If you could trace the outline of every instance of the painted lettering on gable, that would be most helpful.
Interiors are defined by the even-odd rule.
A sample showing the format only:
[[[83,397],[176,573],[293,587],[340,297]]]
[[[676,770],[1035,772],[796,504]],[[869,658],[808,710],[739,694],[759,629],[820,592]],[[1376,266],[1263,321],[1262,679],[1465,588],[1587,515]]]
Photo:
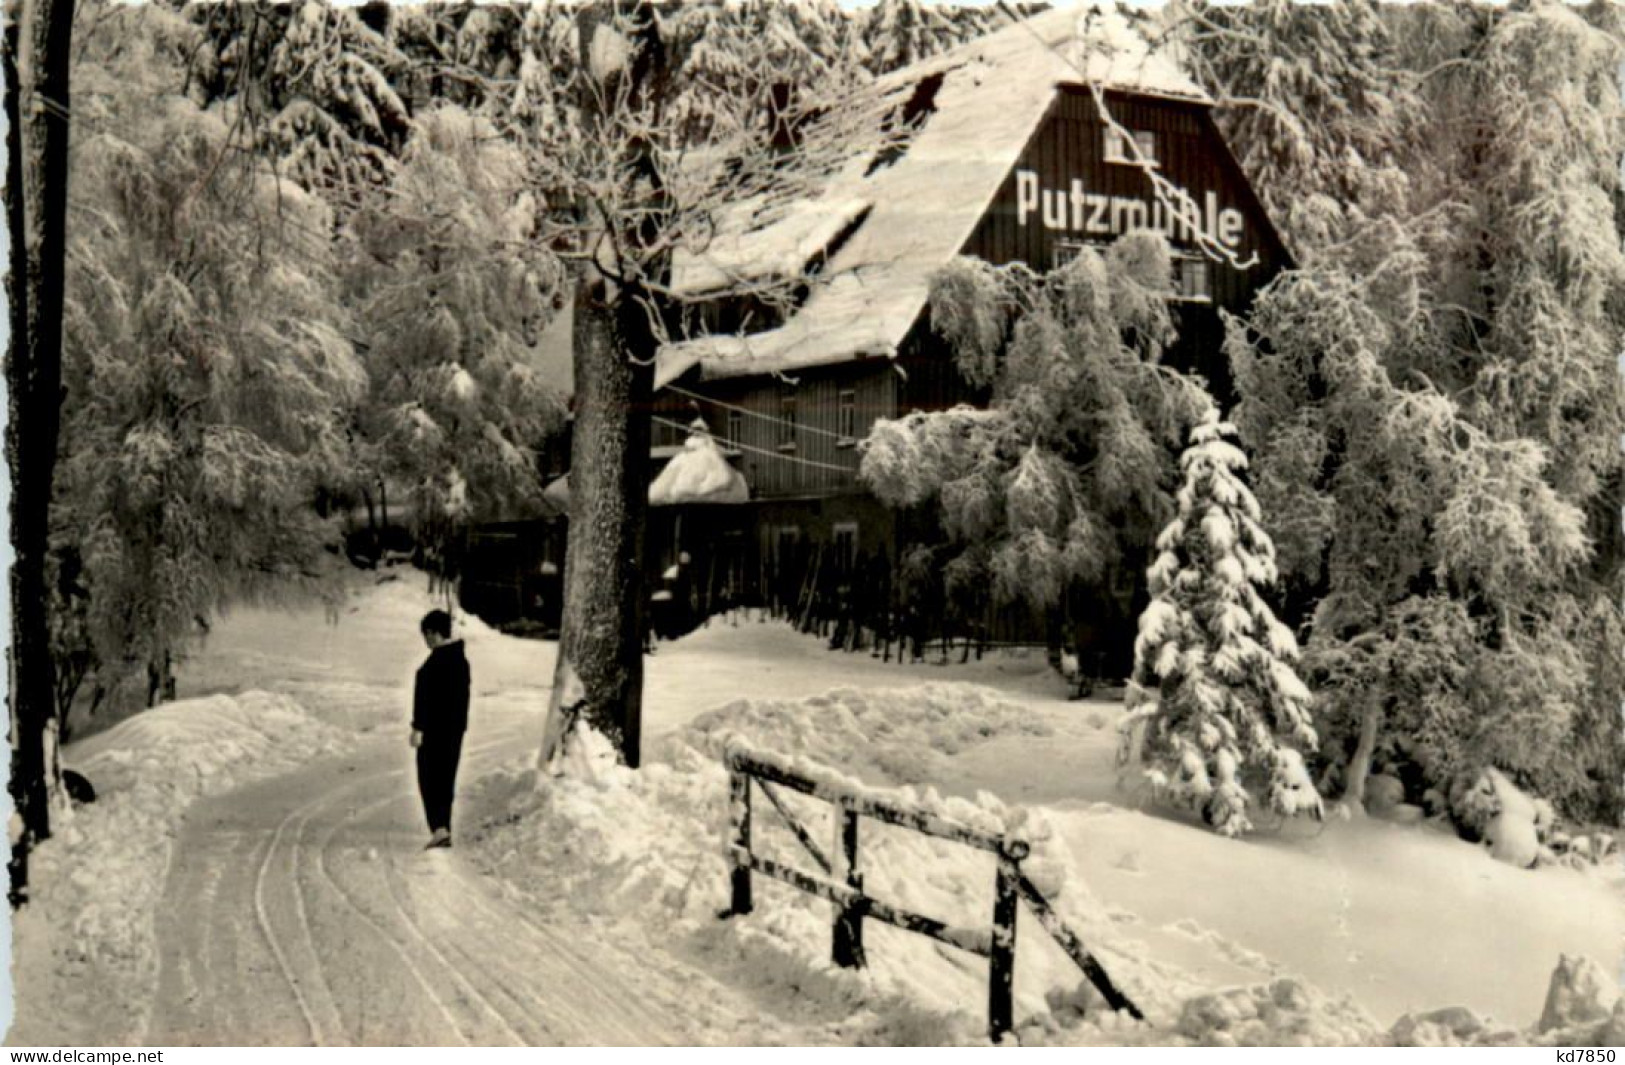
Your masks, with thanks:
[[[1246,230],[1244,215],[1235,208],[1220,208],[1216,192],[1208,191],[1198,200],[1192,197],[1194,211],[1179,212],[1163,201],[1107,195],[1086,190],[1082,180],[1074,177],[1066,189],[1044,188],[1036,171],[1023,169],[1016,171],[1016,212],[1018,225],[1027,226],[1030,218],[1048,230],[1098,236],[1113,236],[1144,228],[1160,230],[1175,242],[1192,242],[1200,235],[1231,252],[1239,253]]]

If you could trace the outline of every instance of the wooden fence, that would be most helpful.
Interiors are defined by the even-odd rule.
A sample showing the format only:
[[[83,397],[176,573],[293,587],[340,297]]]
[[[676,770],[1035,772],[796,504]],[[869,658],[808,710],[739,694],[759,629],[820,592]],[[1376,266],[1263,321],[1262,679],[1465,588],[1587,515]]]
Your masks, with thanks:
[[[1013,1027],[1012,1002],[1018,904],[1022,901],[1113,1008],[1143,1020],[1142,1012],[1113,984],[1103,968],[1022,871],[1021,862],[1031,853],[1027,841],[1008,835],[997,835],[952,821],[937,814],[830,782],[815,780],[767,754],[730,748],[724,758],[730,777],[731,905],[725,916],[746,915],[753,910],[752,873],[762,873],[836,905],[831,956],[842,967],[864,966],[863,921],[874,919],[989,959],[988,1025],[990,1038],[996,1043]],[[863,875],[858,866],[859,817],[866,817],[992,853],[997,861],[991,929],[959,927],[888,904],[865,893]],[[802,871],[754,852],[752,845],[752,784],[823,874]],[[830,803],[838,817],[839,852],[827,856],[774,789],[780,786]]]

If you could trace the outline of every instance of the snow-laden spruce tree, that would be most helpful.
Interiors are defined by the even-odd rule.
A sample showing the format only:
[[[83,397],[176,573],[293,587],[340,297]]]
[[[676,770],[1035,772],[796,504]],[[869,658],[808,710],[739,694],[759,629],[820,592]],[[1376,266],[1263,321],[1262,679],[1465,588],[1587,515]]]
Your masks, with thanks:
[[[1321,801],[1305,771],[1299,748],[1312,749],[1317,741],[1310,717],[1311,694],[1296,673],[1297,642],[1259,593],[1276,579],[1273,544],[1262,526],[1259,506],[1241,477],[1247,458],[1233,442],[1235,430],[1211,409],[1191,432],[1190,444],[1180,459],[1184,481],[1177,495],[1177,515],[1157,539],[1158,556],[1148,575],[1152,599],[1140,620],[1125,724],[1131,760],[1149,762],[1145,773],[1158,791],[1194,808],[1220,833],[1232,837],[1252,827],[1246,812],[1253,799],[1243,775],[1250,768],[1266,785],[1265,803],[1280,814],[1321,813]]]
[[[360,8],[309,1],[280,5],[193,5],[184,13],[202,32],[186,57],[186,89],[203,107],[229,100],[243,113],[242,131],[251,135],[255,150],[277,160],[280,174],[308,190],[320,192],[336,206],[348,206],[387,183],[413,125],[409,109],[396,90],[396,83],[407,81],[403,55],[370,26]]]
[[[357,329],[364,343],[370,386],[355,420],[356,470],[362,491],[381,480],[410,488],[415,537],[439,557],[439,575],[455,579],[458,561],[451,556],[470,522],[491,519],[540,497],[533,449],[563,422],[563,399],[532,365],[532,347],[550,317],[564,279],[559,261],[536,237],[538,205],[526,185],[523,154],[502,138],[491,122],[447,103],[419,112],[412,136],[395,167],[389,194],[369,197],[350,216],[346,297],[356,309]]]

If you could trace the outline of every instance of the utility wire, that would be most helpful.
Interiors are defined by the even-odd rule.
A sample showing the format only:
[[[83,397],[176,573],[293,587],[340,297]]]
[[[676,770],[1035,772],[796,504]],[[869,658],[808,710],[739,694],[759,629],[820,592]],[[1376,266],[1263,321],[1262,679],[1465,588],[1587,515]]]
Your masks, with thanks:
[[[737,442],[726,441],[728,447],[757,454],[791,463],[849,474],[856,474],[856,468],[810,460]],[[657,423],[686,431],[688,426],[674,420],[652,414],[652,420]]]
[[[740,412],[746,415],[778,424],[792,424],[799,431],[833,438],[837,440],[845,440],[850,438],[839,433],[810,426],[803,426],[795,422],[718,400],[708,396],[692,392],[669,383],[664,389],[675,394],[727,410]]]

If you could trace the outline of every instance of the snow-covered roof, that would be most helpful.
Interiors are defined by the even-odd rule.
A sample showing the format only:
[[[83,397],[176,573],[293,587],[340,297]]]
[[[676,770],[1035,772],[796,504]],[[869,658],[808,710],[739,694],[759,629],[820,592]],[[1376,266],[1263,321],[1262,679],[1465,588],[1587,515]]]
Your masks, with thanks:
[[[657,387],[699,364],[708,379],[784,371],[868,356],[894,356],[927,301],[929,277],[962,249],[1047,112],[1058,87],[1100,83],[1104,88],[1211,104],[1211,99],[1114,6],[1056,9],[1019,22],[882,79],[877,88],[903,100],[926,79],[941,75],[930,115],[896,162],[873,169],[866,155],[836,177],[822,195],[778,222],[721,243],[678,265],[678,278],[690,292],[705,290],[698,282],[800,269],[820,250],[815,240],[832,238],[859,217],[863,220],[833,254],[805,304],[781,327],[754,334],[701,337],[666,345],[657,368]]]

